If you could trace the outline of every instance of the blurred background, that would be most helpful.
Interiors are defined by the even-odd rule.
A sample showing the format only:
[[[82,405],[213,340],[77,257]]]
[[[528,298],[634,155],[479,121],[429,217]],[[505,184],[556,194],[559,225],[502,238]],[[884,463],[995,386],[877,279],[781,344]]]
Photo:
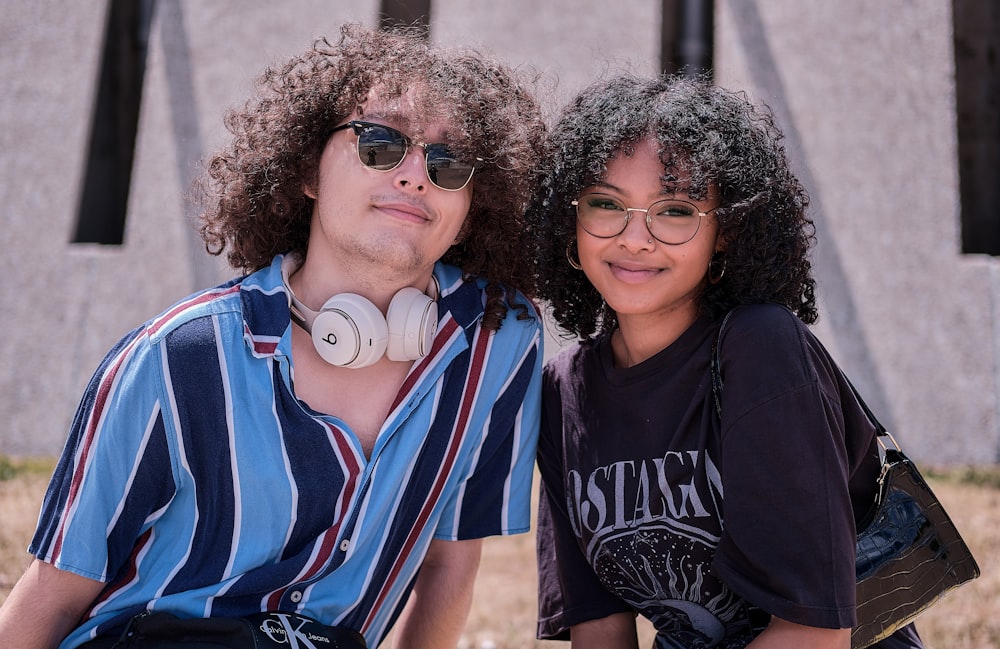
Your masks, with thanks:
[[[623,68],[642,73],[711,71],[717,82],[771,106],[784,130],[789,154],[810,195],[819,238],[814,258],[819,285],[821,320],[814,328],[909,455],[921,463],[996,465],[1000,460],[1000,147],[1000,4],[975,0],[510,0],[40,0],[3,0],[0,22],[0,201],[3,223],[0,233],[0,456],[54,456],[60,450],[83,388],[105,352],[122,334],[191,292],[227,279],[234,273],[206,253],[190,222],[195,215],[186,195],[203,159],[224,141],[223,112],[249,96],[255,77],[266,67],[308,48],[316,36],[336,37],[341,23],[421,23],[434,41],[474,45],[541,74],[540,87],[549,116],[576,91],[598,76]],[[549,356],[561,344],[554,330],[546,343]]]

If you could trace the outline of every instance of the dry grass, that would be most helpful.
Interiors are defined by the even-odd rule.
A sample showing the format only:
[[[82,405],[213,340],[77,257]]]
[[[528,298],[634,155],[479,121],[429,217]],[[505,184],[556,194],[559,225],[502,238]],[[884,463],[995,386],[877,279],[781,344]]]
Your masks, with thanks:
[[[42,498],[52,466],[41,467],[31,471],[19,465],[15,478],[9,475],[13,470],[0,455],[0,601],[5,600],[8,593],[27,565],[30,558],[25,551],[35,526]]]
[[[929,649],[1000,649],[1000,618],[997,614],[1000,601],[1000,534],[995,530],[1000,517],[1000,470],[934,472],[928,480],[972,549],[983,573],[979,579],[951,593],[919,618],[918,627]],[[535,606],[534,535],[528,534],[514,537],[487,539],[473,607],[459,649],[567,649],[565,643],[534,640]],[[16,477],[4,480],[0,471],[0,599],[4,599],[28,561],[24,549],[32,533],[47,478],[47,470],[29,467],[16,472]],[[652,631],[648,624],[640,620],[640,646],[651,647]]]

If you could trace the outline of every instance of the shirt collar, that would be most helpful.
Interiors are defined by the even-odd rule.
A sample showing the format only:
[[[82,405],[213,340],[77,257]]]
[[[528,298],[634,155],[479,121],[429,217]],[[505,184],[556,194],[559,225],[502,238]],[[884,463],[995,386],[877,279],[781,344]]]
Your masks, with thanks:
[[[255,356],[272,356],[278,352],[284,338],[288,333],[291,322],[289,306],[289,296],[282,281],[281,265],[285,255],[277,255],[269,265],[247,276],[242,280],[240,289],[245,341]],[[434,275],[440,288],[438,307],[440,321],[450,316],[462,329],[468,329],[483,317],[485,294],[483,280],[467,281],[460,268],[439,262],[434,267]]]

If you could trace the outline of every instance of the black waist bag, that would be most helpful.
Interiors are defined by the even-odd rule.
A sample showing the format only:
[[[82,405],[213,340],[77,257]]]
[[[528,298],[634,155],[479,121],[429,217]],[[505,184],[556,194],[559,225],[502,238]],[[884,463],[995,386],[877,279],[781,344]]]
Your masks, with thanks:
[[[326,626],[308,617],[292,613],[261,613],[241,618],[205,618],[183,619],[166,612],[141,613],[131,620],[119,639],[103,638],[83,644],[80,649],[366,649],[367,645],[363,636],[353,629]]]

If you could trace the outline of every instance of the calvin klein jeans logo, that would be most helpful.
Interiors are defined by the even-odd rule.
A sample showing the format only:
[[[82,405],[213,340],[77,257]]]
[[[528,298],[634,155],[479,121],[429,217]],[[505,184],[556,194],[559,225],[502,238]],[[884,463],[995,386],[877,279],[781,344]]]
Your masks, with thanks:
[[[296,616],[280,613],[273,613],[270,618],[263,621],[259,628],[270,640],[278,644],[289,644],[290,649],[319,649],[315,642],[330,645],[332,640],[328,637],[311,632],[303,627],[310,624],[309,620]]]

